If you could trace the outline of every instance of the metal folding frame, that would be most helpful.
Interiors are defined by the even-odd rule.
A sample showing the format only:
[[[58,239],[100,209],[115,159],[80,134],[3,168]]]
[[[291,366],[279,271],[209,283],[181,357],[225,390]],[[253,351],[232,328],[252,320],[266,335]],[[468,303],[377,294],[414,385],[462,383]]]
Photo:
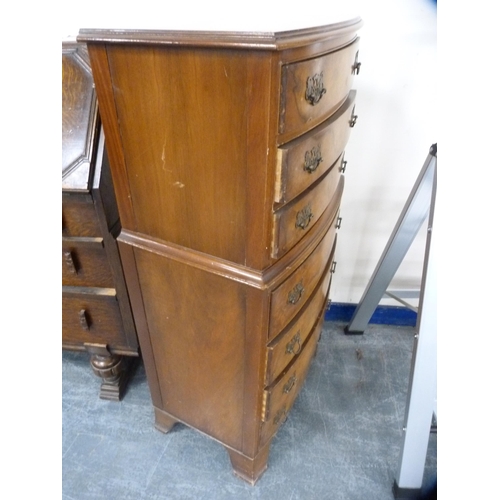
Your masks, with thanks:
[[[387,290],[390,283],[423,223],[428,220],[426,244],[419,301],[406,408],[403,426],[403,441],[400,453],[398,469],[393,487],[394,497],[398,499],[421,498],[421,492],[430,431],[435,428],[433,420],[436,416],[437,382],[437,282],[435,256],[435,249],[432,238],[437,184],[437,144],[433,144],[431,148],[409,197],[351,321],[345,329],[345,334],[363,334],[377,306],[384,295],[388,295],[413,308],[394,293]]]
[[[435,175],[437,163],[437,146],[435,143],[431,148],[408,199],[398,220],[387,244],[350,322],[345,329],[345,334],[363,334],[382,297],[387,294],[389,285],[422,225],[428,218],[435,181]]]

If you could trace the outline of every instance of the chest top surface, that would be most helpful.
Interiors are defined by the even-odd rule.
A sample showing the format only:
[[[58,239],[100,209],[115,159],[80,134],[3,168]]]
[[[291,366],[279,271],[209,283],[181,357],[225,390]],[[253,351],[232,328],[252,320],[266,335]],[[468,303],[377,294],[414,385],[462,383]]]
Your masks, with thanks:
[[[224,29],[220,30],[207,28],[199,29],[173,29],[89,28],[80,28],[77,39],[79,42],[98,43],[140,44],[164,46],[183,46],[215,48],[234,48],[256,50],[286,50],[313,44],[328,39],[340,39],[357,31],[363,24],[360,17],[354,17],[344,21],[332,23],[321,22],[317,24],[311,23],[301,25],[306,27],[281,30],[251,30],[249,24],[248,29]]]

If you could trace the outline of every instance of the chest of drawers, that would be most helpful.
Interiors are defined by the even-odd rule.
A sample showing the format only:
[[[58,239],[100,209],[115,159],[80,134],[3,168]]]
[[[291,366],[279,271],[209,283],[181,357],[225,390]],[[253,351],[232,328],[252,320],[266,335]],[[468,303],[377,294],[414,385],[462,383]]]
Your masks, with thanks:
[[[166,432],[179,422],[194,428],[225,445],[236,474],[253,484],[266,468],[271,440],[288,414],[306,376],[320,333],[331,280],[344,179],[343,151],[354,122],[355,91],[351,90],[354,76],[359,68],[357,31],[360,19],[339,24],[280,33],[267,33],[80,30],[79,40],[88,44],[123,228],[118,239],[155,412],[156,428]]]
[[[91,365],[95,373],[102,378],[100,396],[104,399],[118,400],[121,396],[132,367],[131,358],[138,356],[138,343],[116,240],[120,228],[118,211],[102,133],[92,75],[85,44],[64,43],[62,49],[62,243],[62,345],[64,349],[89,351],[91,358]]]

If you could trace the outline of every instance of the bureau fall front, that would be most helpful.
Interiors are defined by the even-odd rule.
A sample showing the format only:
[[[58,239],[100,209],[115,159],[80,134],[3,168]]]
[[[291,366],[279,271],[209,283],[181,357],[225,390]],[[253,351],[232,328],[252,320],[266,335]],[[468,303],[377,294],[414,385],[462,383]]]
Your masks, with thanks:
[[[359,70],[357,34],[361,21],[357,19],[339,24],[275,33],[80,30],[79,40],[88,46],[116,194],[122,229],[117,239],[155,411],[156,427],[165,432],[181,422],[219,441],[227,449],[235,473],[253,484],[266,469],[271,440],[289,413],[313,359],[321,329],[332,276],[345,169],[344,149],[356,120],[353,80]]]

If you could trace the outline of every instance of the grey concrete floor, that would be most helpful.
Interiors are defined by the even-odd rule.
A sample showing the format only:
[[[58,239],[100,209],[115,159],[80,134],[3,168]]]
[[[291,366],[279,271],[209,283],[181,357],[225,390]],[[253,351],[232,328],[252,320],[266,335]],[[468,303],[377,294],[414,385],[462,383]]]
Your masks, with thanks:
[[[100,400],[98,396],[99,380],[92,374],[86,354],[64,352],[62,363],[62,500],[158,500],[169,499],[224,500],[228,499],[317,500],[393,500],[392,485],[397,473],[414,333],[414,328],[370,324],[363,336],[344,336],[342,323],[326,322],[317,351],[305,383],[287,420],[272,442],[267,470],[254,487],[248,485],[233,475],[227,453],[220,444],[182,425],[177,425],[169,435],[155,431],[153,411],[143,365],[139,363],[123,400],[119,403]],[[430,434],[423,490],[429,490],[437,479],[437,434]]]

